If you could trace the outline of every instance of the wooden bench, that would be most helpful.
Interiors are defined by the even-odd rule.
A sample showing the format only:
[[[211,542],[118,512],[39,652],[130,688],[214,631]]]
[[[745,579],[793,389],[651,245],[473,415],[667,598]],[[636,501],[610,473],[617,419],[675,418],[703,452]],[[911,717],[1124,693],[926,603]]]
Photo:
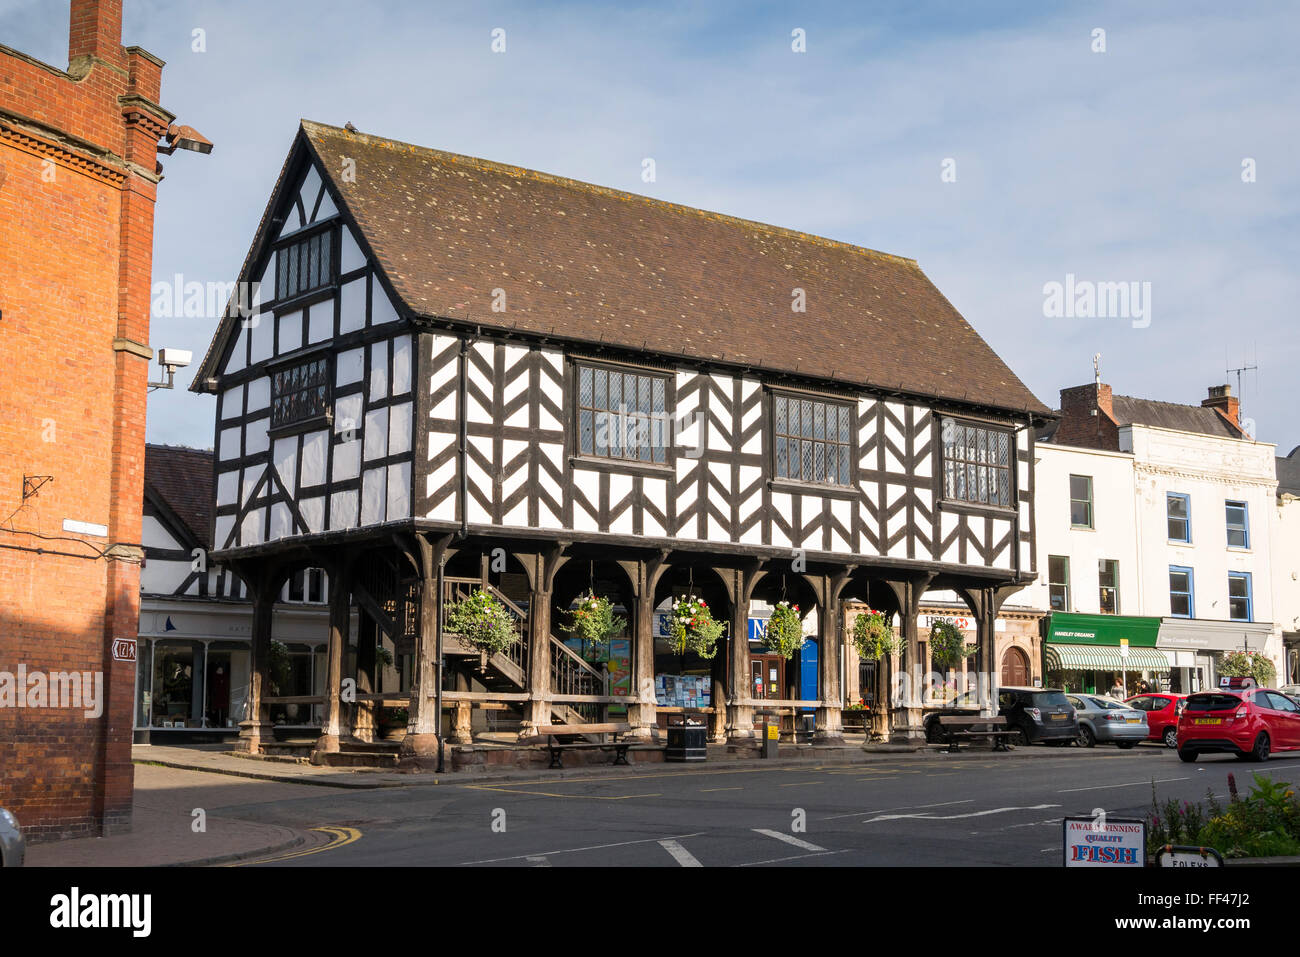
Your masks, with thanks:
[[[602,750],[615,752],[614,765],[627,765],[626,753],[637,742],[612,740],[601,742],[574,740],[587,735],[620,735],[631,731],[631,725],[626,723],[608,723],[602,724],[591,723],[568,725],[548,725],[537,727],[538,734],[547,736],[550,759],[549,768],[563,768],[562,758],[565,751]]]
[[[997,751],[1008,751],[1008,740],[1020,732],[1009,730],[1006,716],[983,717],[971,715],[941,715],[938,719],[940,727],[946,734],[947,739],[944,743],[950,753],[960,751],[959,740],[985,739],[993,741],[993,749]]]

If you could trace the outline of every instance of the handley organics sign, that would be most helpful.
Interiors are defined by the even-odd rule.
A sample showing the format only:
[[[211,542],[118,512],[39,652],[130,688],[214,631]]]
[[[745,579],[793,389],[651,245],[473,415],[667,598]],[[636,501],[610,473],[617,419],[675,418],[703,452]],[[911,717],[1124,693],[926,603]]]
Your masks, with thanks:
[[[1145,867],[1146,825],[1143,820],[1110,818],[1100,814],[1094,817],[1068,817],[1064,819],[1064,863],[1066,867]]]

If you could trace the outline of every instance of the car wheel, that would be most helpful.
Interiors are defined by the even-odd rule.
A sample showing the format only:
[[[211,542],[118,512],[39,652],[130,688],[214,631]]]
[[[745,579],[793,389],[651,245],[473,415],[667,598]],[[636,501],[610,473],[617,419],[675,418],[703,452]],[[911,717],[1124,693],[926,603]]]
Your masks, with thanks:
[[[1010,740],[1011,744],[1018,747],[1028,747],[1031,743],[1028,735],[1023,727],[1017,727],[1012,729],[1014,733]]]
[[[1163,733],[1163,742],[1166,747],[1172,749],[1176,748],[1177,744],[1177,732],[1176,727],[1170,726],[1165,729]]]
[[[1132,749],[1138,743],[1135,741],[1117,741],[1116,744],[1119,749],[1124,750]]]
[[[1178,749],[1178,755],[1181,760],[1188,763],[1197,761],[1198,756],[1197,752],[1184,749]]]
[[[1262,732],[1256,740],[1255,745],[1251,753],[1251,760],[1258,762],[1264,762],[1269,759],[1270,751],[1270,743],[1268,735]]]
[[[1085,725],[1080,725],[1078,736],[1076,740],[1079,747],[1092,748],[1096,746],[1096,739],[1095,734],[1092,729]]]

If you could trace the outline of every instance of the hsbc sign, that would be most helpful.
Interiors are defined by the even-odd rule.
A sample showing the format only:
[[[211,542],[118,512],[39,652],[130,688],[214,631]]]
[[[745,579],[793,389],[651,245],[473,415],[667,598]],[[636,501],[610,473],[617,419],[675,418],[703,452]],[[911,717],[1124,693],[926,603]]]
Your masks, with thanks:
[[[137,661],[137,643],[136,639],[126,639],[120,638],[113,640],[112,649],[112,655],[114,660],[125,661]]]

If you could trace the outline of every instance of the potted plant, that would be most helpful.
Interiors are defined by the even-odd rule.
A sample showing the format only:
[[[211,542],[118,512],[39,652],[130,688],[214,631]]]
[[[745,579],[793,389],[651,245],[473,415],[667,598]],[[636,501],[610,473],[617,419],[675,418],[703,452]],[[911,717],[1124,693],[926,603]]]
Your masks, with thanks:
[[[868,608],[866,612],[856,615],[853,627],[853,641],[860,658],[870,661],[879,661],[896,650],[896,640],[892,628],[883,612]]]
[[[590,592],[580,598],[575,606],[564,612],[569,618],[568,624],[561,624],[561,629],[580,638],[584,641],[599,645],[603,645],[612,637],[622,632],[627,623],[625,619],[613,614],[613,606],[609,599]]]
[[[724,624],[714,619],[705,601],[692,595],[674,603],[668,623],[668,629],[680,654],[690,651],[705,659],[713,658],[717,651],[717,642],[724,629]]]
[[[478,589],[463,599],[452,604],[447,610],[446,626],[449,631],[459,635],[464,642],[477,649],[486,657],[503,652],[520,639],[515,623],[503,604],[485,590]]]
[[[380,729],[381,737],[385,740],[400,740],[405,737],[409,723],[409,709],[400,708],[382,708],[380,712]]]
[[[798,606],[781,600],[774,609],[764,632],[764,642],[766,649],[788,660],[797,652],[803,643],[802,626]]]
[[[951,620],[939,619],[932,624],[929,641],[930,656],[933,663],[944,669],[953,668],[965,658],[975,653],[975,647],[967,647],[964,635]]]

